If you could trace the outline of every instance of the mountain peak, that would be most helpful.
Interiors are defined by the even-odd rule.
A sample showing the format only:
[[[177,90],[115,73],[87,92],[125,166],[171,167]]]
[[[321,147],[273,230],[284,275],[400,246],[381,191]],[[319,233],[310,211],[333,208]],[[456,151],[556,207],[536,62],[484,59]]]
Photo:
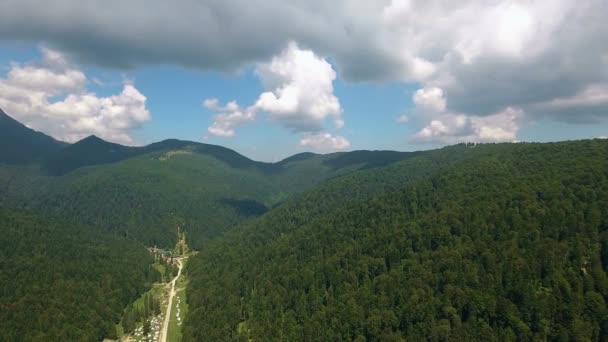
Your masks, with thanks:
[[[56,140],[49,136],[31,129],[17,121],[0,108],[0,147],[4,147],[0,151],[0,163],[17,164],[31,163],[41,159],[61,149],[65,144]]]
[[[90,135],[80,140],[78,143],[85,142],[104,142],[108,143],[108,142],[95,135]]]

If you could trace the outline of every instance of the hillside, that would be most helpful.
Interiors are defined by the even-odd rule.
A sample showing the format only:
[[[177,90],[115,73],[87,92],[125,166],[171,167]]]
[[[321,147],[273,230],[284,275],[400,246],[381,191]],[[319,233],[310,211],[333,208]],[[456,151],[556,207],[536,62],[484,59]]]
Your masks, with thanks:
[[[58,176],[67,174],[81,168],[98,165],[107,165],[154,152],[177,150],[207,155],[223,162],[234,168],[256,168],[262,170],[267,169],[273,165],[253,161],[229,149],[219,146],[171,139],[141,147],[131,147],[105,141],[95,136],[91,136],[48,156],[42,162],[43,169],[51,175]]]
[[[604,140],[545,144],[462,145],[449,148],[469,157],[402,181],[402,185],[379,191],[353,191],[348,181],[341,188],[336,180],[303,195],[230,233],[199,253],[190,263],[189,315],[184,332],[187,341],[210,339],[358,340],[521,340],[601,340],[607,336],[608,262],[608,145]],[[386,168],[349,174],[375,188],[385,183]],[[423,165],[420,158],[414,158],[388,167],[417,170]]]
[[[58,151],[67,144],[58,141],[40,132],[35,131],[18,122],[9,116],[0,109],[0,164],[22,164],[35,162]]]
[[[0,206],[33,210],[108,231],[152,245],[168,247],[175,245],[177,226],[186,231],[189,242],[198,250],[208,241],[247,219],[257,216],[278,205],[295,193],[310,189],[326,179],[347,174],[359,169],[373,167],[386,152],[379,152],[374,161],[375,152],[352,152],[358,154],[365,153],[370,155],[370,162],[359,156],[350,159],[348,152],[329,155],[314,155],[310,158],[294,158],[273,164],[256,162],[224,147],[174,140],[169,140],[139,148],[109,143],[95,137],[90,137],[66,147],[47,158],[39,165],[0,166]],[[407,158],[411,154],[394,152],[383,162],[392,163],[398,158]]]
[[[137,239],[148,245],[172,246],[175,242],[177,225],[186,230],[190,245],[199,250],[206,241],[219,235],[246,219],[262,214],[295,193],[310,189],[324,180],[354,171],[366,164],[350,164],[339,167],[327,165],[327,161],[339,156],[320,156],[316,158],[281,164],[245,163],[236,160],[213,156],[195,146],[178,149],[167,149],[138,156],[115,163],[80,169],[59,177],[45,176],[38,177],[34,176],[23,186],[23,178],[26,173],[19,175],[19,182],[10,188],[12,203],[21,202],[26,208],[39,210],[79,222],[117,232],[124,236]]]
[[[115,324],[120,320],[124,306],[136,298],[156,280],[156,272],[150,268],[151,258],[145,248],[140,244],[96,232],[86,228],[20,211],[0,209],[0,220],[2,227],[0,238],[0,309],[0,334],[5,341],[98,341],[106,337],[116,336]]]

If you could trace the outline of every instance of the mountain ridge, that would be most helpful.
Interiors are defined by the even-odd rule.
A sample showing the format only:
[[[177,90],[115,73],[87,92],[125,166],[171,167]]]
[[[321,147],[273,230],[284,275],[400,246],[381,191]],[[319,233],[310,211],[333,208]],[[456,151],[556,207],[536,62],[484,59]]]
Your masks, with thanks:
[[[413,152],[358,150],[347,152],[337,152],[325,154],[310,152],[300,152],[276,162],[256,161],[233,150],[224,146],[177,139],[167,139],[142,146],[128,146],[108,141],[95,135],[90,135],[72,144],[57,140],[40,132],[28,128],[10,116],[0,109],[0,163],[17,164],[40,163],[43,170],[54,176],[59,176],[67,174],[81,168],[114,163],[149,153],[175,149],[189,149],[193,152],[209,155],[227,164],[233,168],[253,168],[265,173],[275,173],[283,171],[286,166],[299,162],[304,162],[311,159],[322,158],[324,165],[336,170],[347,167],[361,167],[366,168],[383,166],[409,157]],[[29,153],[21,154],[19,148],[6,149],[5,146],[28,146],[28,144],[41,144],[47,147]],[[13,141],[8,142],[7,137],[13,137]]]
[[[41,132],[29,128],[9,115],[0,108],[0,163],[13,164],[26,164],[38,161],[45,156],[61,149],[67,144],[57,140]]]

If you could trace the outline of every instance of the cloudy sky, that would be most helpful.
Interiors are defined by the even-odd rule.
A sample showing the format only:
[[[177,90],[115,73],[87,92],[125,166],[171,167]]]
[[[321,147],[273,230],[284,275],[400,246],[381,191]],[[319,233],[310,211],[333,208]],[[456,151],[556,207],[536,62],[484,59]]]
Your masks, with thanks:
[[[4,0],[0,2],[0,109],[29,126],[70,143],[92,134],[122,144],[141,145],[171,137],[224,145],[256,159],[273,161],[301,151],[325,152],[360,149],[422,150],[459,142],[542,141],[604,137],[608,133],[608,0],[331,0],[184,0],[178,1],[156,0]]]

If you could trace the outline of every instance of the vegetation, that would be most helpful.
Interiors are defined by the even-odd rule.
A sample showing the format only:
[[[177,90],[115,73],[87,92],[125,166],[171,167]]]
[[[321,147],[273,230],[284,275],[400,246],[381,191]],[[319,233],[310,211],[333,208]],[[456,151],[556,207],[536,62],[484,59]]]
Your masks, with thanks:
[[[509,340],[604,341],[608,335],[607,301],[608,297],[608,144],[603,140],[548,144],[461,145],[447,149],[455,160],[423,173],[384,178],[386,169],[417,170],[442,151],[423,158],[416,157],[389,167],[351,174],[298,197],[209,245],[189,262],[188,315],[184,329],[184,340],[401,340]],[[370,190],[402,177],[402,190],[380,191]],[[350,181],[358,180],[361,187],[350,188]]]
[[[146,249],[138,243],[107,235],[85,228],[19,211],[0,209],[1,232],[0,237],[0,323],[0,334],[5,341],[97,341],[107,337],[116,337],[115,324],[120,321],[124,306],[140,296],[159,275],[150,266],[152,259]]]
[[[151,283],[174,278],[178,269],[142,246],[158,246],[179,255],[190,255],[184,277],[178,283],[179,322],[172,318],[169,335],[186,341],[213,340],[285,340],[324,341],[328,340],[535,341],[608,341],[608,142],[601,140],[540,144],[462,144],[428,152],[359,151],[326,155],[303,153],[273,164],[256,162],[224,147],[174,140],[169,140],[143,147],[127,147],[90,137],[73,145],[64,144],[20,124],[0,111],[0,209],[0,335],[7,341],[94,340],[117,337],[116,325],[121,332],[149,332],[150,317],[159,314],[161,305]]]
[[[161,303],[159,298],[152,293],[147,293],[141,298],[140,305],[128,305],[124,312],[121,321],[124,333],[128,334],[133,333],[138,322],[143,322],[145,335],[149,332],[149,317],[158,316],[161,312]],[[148,331],[146,331],[146,324],[147,326]]]
[[[311,158],[293,158],[274,164],[254,162],[224,147],[172,140],[139,148],[111,144],[95,137],[89,137],[45,158],[43,164],[0,166],[0,206],[32,210],[111,232],[124,237],[137,240],[148,246],[170,247],[176,244],[178,227],[187,232],[190,246],[195,249],[202,249],[207,242],[246,220],[261,215],[293,194],[309,189],[326,179],[347,174],[357,169],[374,167],[385,154],[385,164],[394,162],[399,158],[407,158],[410,154],[378,152],[378,157],[369,157],[373,165],[365,162],[365,157],[376,152],[358,152],[352,158],[343,153],[325,156],[311,155]]]

